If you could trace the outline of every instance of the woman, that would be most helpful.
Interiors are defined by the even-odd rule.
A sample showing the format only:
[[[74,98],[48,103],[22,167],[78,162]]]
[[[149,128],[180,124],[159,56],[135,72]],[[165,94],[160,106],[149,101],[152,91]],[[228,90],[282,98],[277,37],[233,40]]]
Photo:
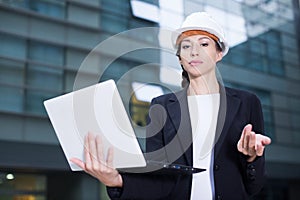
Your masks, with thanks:
[[[188,175],[181,174],[137,173],[121,173],[107,166],[111,164],[112,153],[110,150],[105,164],[97,160],[103,161],[101,142],[99,138],[94,138],[93,134],[88,134],[86,141],[85,163],[77,159],[71,159],[74,163],[106,185],[109,196],[113,199],[228,199],[246,199],[255,194],[262,188],[264,180],[264,147],[272,142],[269,138],[260,134],[264,132],[261,105],[257,97],[247,92],[223,87],[216,77],[216,65],[228,51],[228,46],[226,42],[222,28],[206,13],[198,12],[189,15],[174,35],[176,47],[178,48],[177,55],[183,70],[183,77],[186,79],[184,89],[176,93],[163,95],[152,100],[150,111],[151,118],[147,130],[147,134],[152,136],[147,138],[146,147],[152,159],[199,167],[205,167],[206,171],[198,174]],[[157,109],[151,109],[157,104],[164,108],[164,111]],[[98,154],[98,159],[91,156]]]

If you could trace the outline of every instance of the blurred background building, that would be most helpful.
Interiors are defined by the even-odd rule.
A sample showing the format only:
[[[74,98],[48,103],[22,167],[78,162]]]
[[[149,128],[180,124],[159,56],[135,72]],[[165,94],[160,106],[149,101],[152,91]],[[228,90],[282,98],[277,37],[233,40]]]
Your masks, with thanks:
[[[8,200],[101,199],[107,199],[105,188],[96,180],[80,172],[70,172],[69,168],[44,108],[43,101],[50,98],[73,90],[75,79],[79,68],[86,57],[95,46],[114,35],[134,28],[149,27],[164,27],[172,29],[179,27],[184,16],[196,11],[207,11],[224,26],[231,48],[229,53],[218,66],[225,84],[229,86],[250,90],[258,95],[263,105],[266,133],[272,138],[273,142],[266,152],[268,181],[261,193],[253,199],[299,199],[300,193],[300,84],[300,23],[299,0],[171,0],[63,0],[0,0],[0,200]],[[99,60],[82,73],[87,85],[94,83],[87,80],[102,80],[113,79],[117,81],[137,131],[145,125],[145,118],[151,94],[145,96],[132,92],[133,88],[144,83],[152,83],[150,90],[159,93],[180,89],[180,79],[169,75],[176,71],[180,75],[180,67],[177,62],[176,56],[165,51],[145,48],[133,51],[125,55],[118,56],[111,50],[99,53]],[[131,32],[123,40],[148,46],[149,44],[164,45],[159,39],[158,34],[142,29],[135,33]],[[116,57],[112,63],[103,70],[100,62]],[[135,70],[138,66],[146,66],[139,70]]]

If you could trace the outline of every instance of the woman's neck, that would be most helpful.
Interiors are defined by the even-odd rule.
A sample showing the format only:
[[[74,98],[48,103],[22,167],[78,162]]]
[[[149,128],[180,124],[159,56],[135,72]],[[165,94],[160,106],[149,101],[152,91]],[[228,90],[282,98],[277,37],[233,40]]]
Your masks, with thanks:
[[[195,78],[191,78],[188,90],[188,95],[201,95],[210,94],[219,93],[219,84],[215,75],[211,75],[213,76],[200,76]]]

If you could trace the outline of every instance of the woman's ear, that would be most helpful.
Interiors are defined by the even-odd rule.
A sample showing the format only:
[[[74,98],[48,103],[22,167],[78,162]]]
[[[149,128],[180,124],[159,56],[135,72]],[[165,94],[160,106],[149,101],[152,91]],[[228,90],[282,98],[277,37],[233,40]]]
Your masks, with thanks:
[[[218,62],[222,60],[223,56],[223,52],[222,51],[218,51],[216,57],[216,62]]]

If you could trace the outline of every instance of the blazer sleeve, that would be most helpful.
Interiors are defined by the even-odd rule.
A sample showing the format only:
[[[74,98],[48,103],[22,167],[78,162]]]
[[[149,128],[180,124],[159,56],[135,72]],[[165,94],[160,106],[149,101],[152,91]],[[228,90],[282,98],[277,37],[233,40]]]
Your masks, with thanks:
[[[167,199],[168,194],[171,194],[177,182],[179,175],[171,174],[163,174],[152,172],[148,172],[144,173],[121,173],[123,181],[123,188],[107,187],[107,192],[110,198],[114,200],[115,199]],[[149,112],[148,123],[147,129],[146,152],[156,152],[156,150],[163,149],[164,145],[163,138],[163,131],[162,127],[165,121],[166,114],[164,110],[163,106],[155,100],[152,100]],[[156,153],[151,154],[151,158],[147,158],[145,159],[160,160],[164,159],[163,151],[157,151],[161,153],[154,154]]]
[[[264,155],[261,156],[256,158],[253,162],[247,162],[247,160],[248,156],[246,156],[241,153],[240,156],[243,170],[244,174],[244,183],[247,191],[250,196],[251,196],[259,192],[263,186],[265,181],[265,159]],[[260,101],[257,97],[258,96],[253,95],[250,102],[250,122],[248,123],[252,124],[252,130],[258,134],[264,134],[264,123],[262,109]]]

